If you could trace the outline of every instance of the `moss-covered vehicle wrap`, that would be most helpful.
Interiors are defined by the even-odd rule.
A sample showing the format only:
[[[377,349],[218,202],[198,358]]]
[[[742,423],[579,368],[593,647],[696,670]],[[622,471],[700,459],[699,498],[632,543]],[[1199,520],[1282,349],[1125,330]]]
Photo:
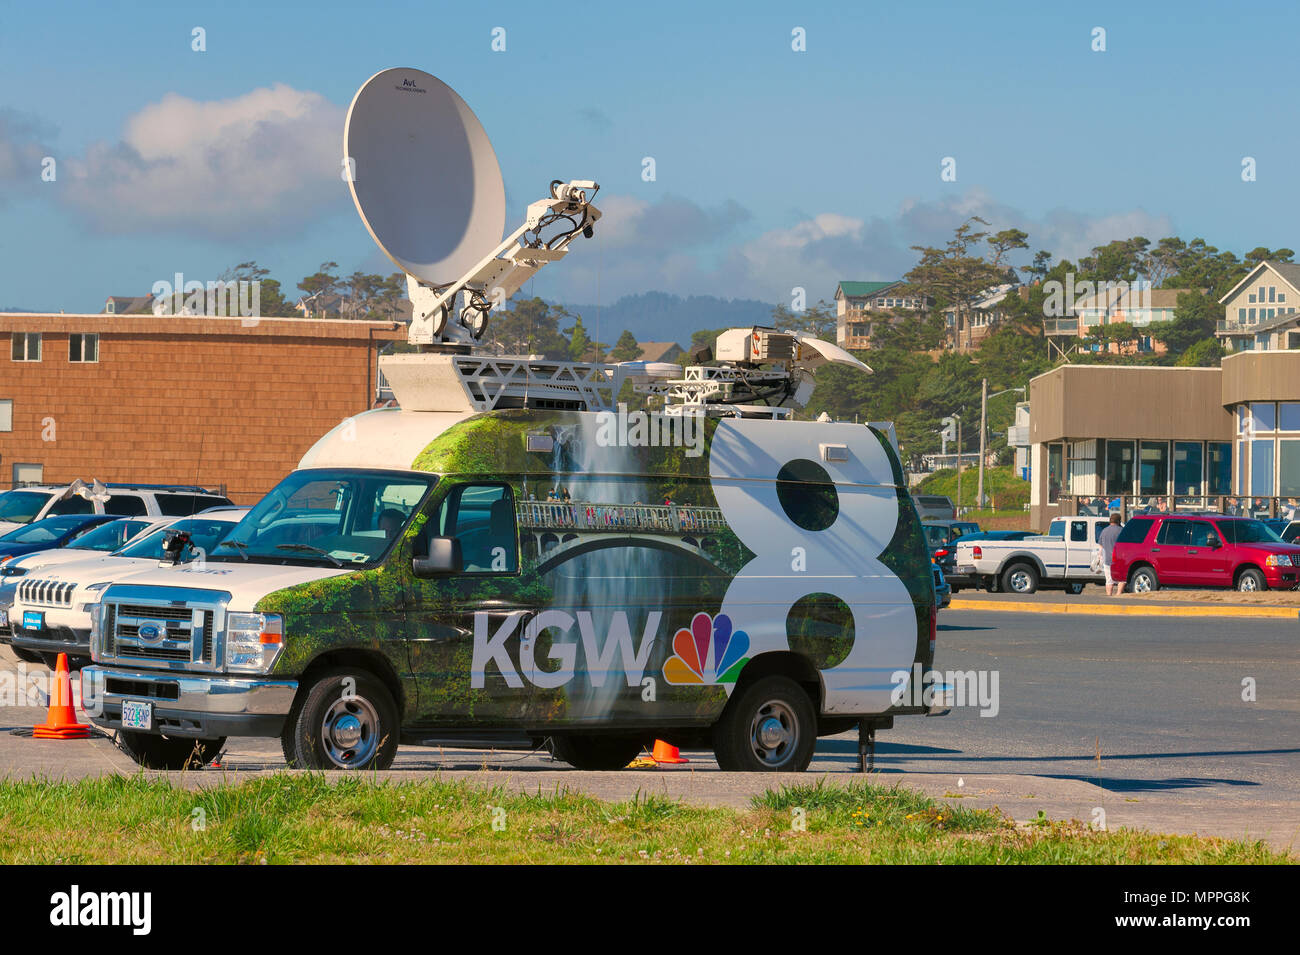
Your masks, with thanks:
[[[866,426],[728,418],[679,420],[583,412],[519,410],[474,415],[442,432],[411,461],[391,462],[393,468],[435,473],[440,479],[381,566],[301,583],[266,594],[253,609],[284,616],[285,647],[270,676],[297,677],[325,654],[364,653],[399,690],[404,735],[438,727],[701,726],[714,721],[752,661],[794,654],[821,684],[823,715],[861,715],[903,711],[891,701],[901,673],[930,664],[934,595],[927,548],[896,457],[882,434]],[[510,551],[456,575],[420,578],[412,559],[427,552],[429,536],[463,536],[466,554],[492,540],[493,527],[456,525],[456,506],[468,494],[510,500]]]

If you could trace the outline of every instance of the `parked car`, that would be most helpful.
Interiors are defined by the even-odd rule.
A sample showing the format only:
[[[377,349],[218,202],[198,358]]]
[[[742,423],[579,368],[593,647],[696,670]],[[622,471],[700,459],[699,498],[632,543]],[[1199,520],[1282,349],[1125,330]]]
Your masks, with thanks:
[[[1283,520],[1269,520],[1264,522],[1270,529],[1274,530],[1285,543],[1297,543],[1300,538],[1300,520]]]
[[[91,614],[104,590],[112,584],[158,568],[164,557],[164,541],[173,532],[188,534],[188,542],[177,555],[177,564],[185,564],[201,554],[210,554],[244,516],[248,509],[228,508],[172,521],[111,554],[38,569],[17,580],[14,600],[6,615],[13,647],[41,654],[51,665],[58,652],[66,652],[76,667],[88,662]]]
[[[1109,522],[1109,515],[1094,515],[1053,519],[1047,535],[1026,537],[1020,540],[994,540],[974,541],[959,539],[955,544],[957,573],[989,590],[1031,594],[1043,587],[1063,588],[1069,593],[1078,594],[1087,582],[1102,582],[1103,578],[1092,570],[1094,547],[1102,531]]]
[[[912,498],[919,516],[923,521],[936,520],[951,520],[956,518],[956,508],[950,497],[940,495],[914,494]]]
[[[962,536],[979,533],[981,529],[978,523],[971,521],[962,521],[951,519],[929,520],[923,522],[922,528],[932,555],[939,549],[948,547],[953,541]]]
[[[234,506],[224,494],[197,486],[183,485],[119,484],[88,484],[78,481],[68,485],[42,485],[17,488],[0,494],[0,534],[47,517],[69,514],[108,514],[118,516],[145,516],[154,518],[187,516],[214,506]]]
[[[938,609],[946,609],[950,604],[953,591],[945,579],[943,572],[938,564],[932,562],[932,570]]]
[[[173,519],[157,522],[134,518],[113,518],[105,516],[105,521],[84,528],[76,534],[62,547],[42,550],[19,556],[5,562],[0,567],[0,578],[7,579],[23,576],[35,569],[56,564],[81,560],[100,554],[111,553],[118,550],[138,535],[154,527],[169,523]]]
[[[1300,545],[1287,543],[1261,520],[1215,515],[1161,514],[1134,517],[1124,526],[1115,545],[1112,561],[1112,575],[1118,580],[1126,580],[1132,592],[1151,592],[1163,586],[1209,587],[1229,587],[1248,592],[1269,589],[1294,589],[1300,579]]]
[[[934,551],[933,557],[939,564],[953,594],[959,593],[962,588],[978,588],[980,583],[976,578],[958,572],[956,564],[956,543],[988,540],[1005,541],[1016,541],[1035,536],[1035,532],[1026,530],[994,530],[960,535],[947,545]]]
[[[87,514],[83,515],[65,515],[46,518],[28,525],[18,527],[0,536],[0,566],[16,558],[42,551],[64,547],[80,535],[97,526],[113,520],[112,516]]]

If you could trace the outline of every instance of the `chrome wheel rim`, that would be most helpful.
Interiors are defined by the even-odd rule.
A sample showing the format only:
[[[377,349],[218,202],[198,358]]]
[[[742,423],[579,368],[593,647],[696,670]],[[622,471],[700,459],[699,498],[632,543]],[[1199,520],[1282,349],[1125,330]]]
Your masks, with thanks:
[[[761,763],[768,767],[778,767],[790,761],[794,755],[800,734],[798,719],[791,708],[781,701],[769,701],[758,708],[751,724],[750,740],[752,752]]]
[[[321,733],[326,755],[334,765],[340,768],[349,768],[365,765],[377,751],[379,743],[379,718],[374,706],[367,700],[357,695],[336,700],[326,712],[322,722]]]
[[[1252,575],[1248,574],[1242,576],[1239,582],[1239,591],[1244,592],[1252,592],[1257,590],[1256,581]]]
[[[1024,571],[1016,571],[1011,576],[1010,582],[1012,590],[1016,592],[1023,593],[1029,589],[1030,579],[1028,573]]]
[[[1144,573],[1138,573],[1134,579],[1134,591],[1140,593],[1150,592],[1151,588],[1151,580],[1148,574]]]

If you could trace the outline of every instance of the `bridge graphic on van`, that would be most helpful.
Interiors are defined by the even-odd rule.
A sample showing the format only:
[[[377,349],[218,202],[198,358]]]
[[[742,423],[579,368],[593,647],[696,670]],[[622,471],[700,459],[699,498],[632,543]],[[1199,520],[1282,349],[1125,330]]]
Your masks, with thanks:
[[[519,501],[515,507],[519,532],[531,538],[532,550],[540,558],[536,570],[542,574],[562,562],[586,552],[614,547],[638,545],[667,550],[677,550],[712,563],[713,535],[730,531],[719,507],[671,504],[657,505],[578,501],[566,502]]]

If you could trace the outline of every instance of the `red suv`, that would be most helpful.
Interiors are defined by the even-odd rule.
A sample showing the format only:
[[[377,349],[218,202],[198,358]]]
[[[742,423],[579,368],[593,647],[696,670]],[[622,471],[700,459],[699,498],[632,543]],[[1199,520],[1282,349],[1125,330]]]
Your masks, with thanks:
[[[1285,543],[1274,531],[1258,520],[1210,515],[1177,515],[1152,514],[1133,517],[1125,524],[1113,549],[1111,572],[1115,580],[1126,580],[1133,592],[1155,591],[1162,585],[1198,587],[1232,587],[1243,592],[1273,588],[1294,589],[1300,579],[1300,546]]]

